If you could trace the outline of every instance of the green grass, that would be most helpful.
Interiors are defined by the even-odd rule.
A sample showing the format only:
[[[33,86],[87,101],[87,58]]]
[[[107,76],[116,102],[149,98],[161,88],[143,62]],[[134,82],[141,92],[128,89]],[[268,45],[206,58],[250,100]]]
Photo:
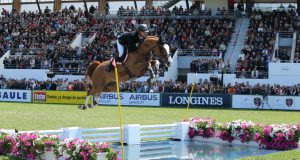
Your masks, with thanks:
[[[36,130],[57,129],[67,127],[77,126],[86,128],[105,127],[114,127],[119,125],[118,109],[116,106],[101,106],[83,111],[78,109],[76,105],[41,104],[23,103],[0,103],[0,128],[8,129],[29,130]],[[227,122],[233,120],[239,119],[252,120],[253,122],[266,124],[275,123],[291,123],[295,124],[300,122],[300,112],[282,111],[241,110],[223,109],[212,109],[194,108],[190,109],[188,115],[185,117],[186,109],[184,108],[174,108],[152,107],[122,107],[123,115],[123,124],[140,124],[144,125],[151,124],[167,124],[181,121],[185,118],[194,117],[192,116],[209,117],[213,118],[218,122]]]
[[[79,126],[84,128],[107,127],[113,127],[118,126],[119,122],[118,113],[118,108],[115,106],[101,106],[84,111],[77,109],[77,105],[40,104],[24,103],[4,103],[0,103],[0,128],[8,129],[29,130],[40,130],[57,129],[65,127]],[[183,119],[195,116],[206,117],[210,117],[214,119],[218,122],[227,122],[232,120],[241,119],[250,120],[257,123],[267,124],[276,123],[291,123],[293,124],[300,123],[300,112],[293,111],[278,111],[244,110],[220,109],[191,108],[186,116],[186,108],[182,108],[146,107],[122,107],[123,115],[123,124],[140,124],[144,125],[151,124],[167,124],[182,121]],[[298,150],[283,152],[257,157],[244,158],[243,160],[300,160],[300,151]],[[9,159],[8,157],[0,157],[0,160]]]
[[[295,150],[289,151],[281,152],[270,154],[263,156],[255,156],[243,158],[240,160],[300,160],[300,150],[298,149],[299,150]]]

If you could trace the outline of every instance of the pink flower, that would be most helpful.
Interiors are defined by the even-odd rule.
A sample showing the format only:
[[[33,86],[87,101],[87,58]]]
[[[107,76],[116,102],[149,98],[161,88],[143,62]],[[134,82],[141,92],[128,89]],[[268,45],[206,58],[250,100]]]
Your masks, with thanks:
[[[102,150],[104,148],[108,148],[109,144],[108,142],[104,142],[101,146]]]
[[[255,133],[254,137],[254,141],[258,142],[260,140],[260,136],[262,136],[258,133]]]
[[[272,127],[271,126],[267,126],[265,127],[263,132],[268,135],[272,132],[271,131]]]
[[[247,129],[247,125],[246,124],[242,124],[242,129]]]
[[[283,134],[281,132],[277,134],[278,139],[279,138],[283,138]]]

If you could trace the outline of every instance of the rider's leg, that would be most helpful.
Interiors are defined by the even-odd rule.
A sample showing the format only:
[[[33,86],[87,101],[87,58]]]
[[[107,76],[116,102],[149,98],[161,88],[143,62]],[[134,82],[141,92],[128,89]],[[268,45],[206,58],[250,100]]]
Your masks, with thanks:
[[[123,45],[118,42],[120,41],[117,41],[118,54],[120,58],[121,57],[122,57],[124,53],[124,46]]]
[[[111,62],[108,67],[107,70],[109,72],[111,71],[113,67],[112,62],[114,58],[116,61],[116,63],[122,63],[124,59],[124,55],[123,57],[125,49],[125,48],[122,44],[121,45],[117,39],[117,47],[118,53],[116,57],[115,55],[115,59],[113,56],[110,60]]]

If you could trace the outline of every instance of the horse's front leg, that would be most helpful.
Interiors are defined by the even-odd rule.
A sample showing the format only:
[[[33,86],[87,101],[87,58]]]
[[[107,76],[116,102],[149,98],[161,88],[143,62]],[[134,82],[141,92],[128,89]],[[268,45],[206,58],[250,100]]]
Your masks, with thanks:
[[[158,79],[159,75],[158,70],[159,72],[159,66],[160,64],[158,60],[154,60],[153,62],[154,62],[153,66],[151,63],[149,63],[148,70],[150,74],[150,77],[148,81],[150,83],[152,83]]]

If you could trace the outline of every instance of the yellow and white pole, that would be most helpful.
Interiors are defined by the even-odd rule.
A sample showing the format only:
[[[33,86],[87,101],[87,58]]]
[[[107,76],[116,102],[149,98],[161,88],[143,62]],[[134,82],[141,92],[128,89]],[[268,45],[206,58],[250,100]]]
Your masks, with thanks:
[[[122,153],[122,160],[124,160],[124,138],[123,134],[122,121],[122,112],[121,108],[120,95],[119,86],[118,71],[117,67],[115,64],[115,69],[116,85],[117,90],[118,104],[119,118],[120,134],[121,145]]]

